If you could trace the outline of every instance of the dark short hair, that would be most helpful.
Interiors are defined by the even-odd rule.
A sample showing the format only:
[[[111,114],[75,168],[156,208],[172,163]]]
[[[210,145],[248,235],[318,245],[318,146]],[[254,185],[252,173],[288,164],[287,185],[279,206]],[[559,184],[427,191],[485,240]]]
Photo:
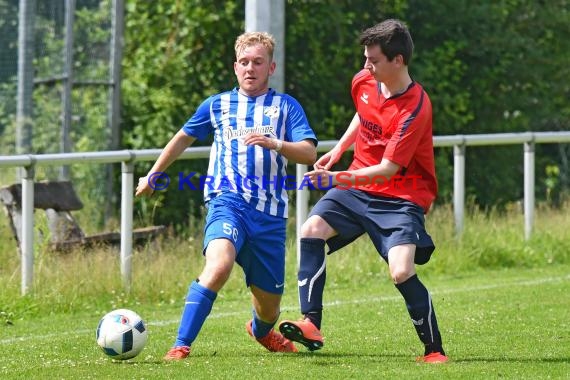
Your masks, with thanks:
[[[404,64],[408,65],[411,60],[414,46],[411,35],[407,27],[402,21],[395,19],[388,19],[380,23],[363,31],[360,36],[360,43],[364,46],[371,46],[376,45],[380,46],[382,52],[391,62],[399,53],[403,58]]]

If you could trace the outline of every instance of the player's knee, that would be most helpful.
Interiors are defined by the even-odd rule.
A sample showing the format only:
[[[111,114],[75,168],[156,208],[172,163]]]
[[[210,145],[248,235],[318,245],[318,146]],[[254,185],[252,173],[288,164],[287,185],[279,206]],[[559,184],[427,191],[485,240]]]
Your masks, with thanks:
[[[216,292],[220,290],[229,278],[231,271],[231,266],[229,269],[225,266],[207,265],[202,272],[199,277],[200,284]]]
[[[306,222],[302,225],[301,232],[301,237],[304,238],[309,238],[314,237],[317,231],[315,225],[311,223]]]
[[[301,238],[318,238],[326,240],[329,236],[332,229],[326,222],[326,221],[317,215],[312,216],[303,223],[301,230]]]
[[[390,274],[394,284],[400,284],[404,282],[414,275],[415,273],[403,267],[399,268],[390,268]]]

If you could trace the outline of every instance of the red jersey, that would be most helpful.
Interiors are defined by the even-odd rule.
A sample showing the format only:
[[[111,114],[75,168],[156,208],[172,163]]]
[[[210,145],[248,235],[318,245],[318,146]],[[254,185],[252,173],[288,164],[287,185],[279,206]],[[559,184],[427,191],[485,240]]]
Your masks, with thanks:
[[[426,214],[437,195],[437,182],[435,171],[432,126],[432,107],[428,95],[418,83],[412,82],[405,92],[386,99],[380,90],[380,84],[365,68],[355,75],[352,82],[352,96],[360,121],[355,142],[353,161],[349,170],[378,165],[384,157],[401,167],[398,173],[389,180],[378,180],[373,183],[354,186],[354,187],[372,194],[405,199],[422,207]]]

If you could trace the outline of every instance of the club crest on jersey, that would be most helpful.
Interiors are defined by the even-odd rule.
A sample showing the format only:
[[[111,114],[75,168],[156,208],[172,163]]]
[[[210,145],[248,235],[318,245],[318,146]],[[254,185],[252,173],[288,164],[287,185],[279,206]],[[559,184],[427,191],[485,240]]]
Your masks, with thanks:
[[[278,106],[271,106],[267,107],[264,107],[264,115],[270,118],[276,118],[279,116],[280,110]]]

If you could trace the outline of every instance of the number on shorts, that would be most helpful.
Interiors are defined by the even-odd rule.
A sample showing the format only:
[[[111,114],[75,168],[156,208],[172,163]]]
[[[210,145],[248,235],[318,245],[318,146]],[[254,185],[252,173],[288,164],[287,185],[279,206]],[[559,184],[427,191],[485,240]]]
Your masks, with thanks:
[[[238,232],[237,228],[234,228],[231,224],[227,223],[223,223],[223,232],[227,235],[229,235],[236,243],[238,236]]]

